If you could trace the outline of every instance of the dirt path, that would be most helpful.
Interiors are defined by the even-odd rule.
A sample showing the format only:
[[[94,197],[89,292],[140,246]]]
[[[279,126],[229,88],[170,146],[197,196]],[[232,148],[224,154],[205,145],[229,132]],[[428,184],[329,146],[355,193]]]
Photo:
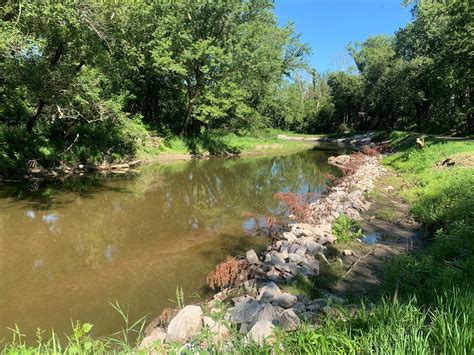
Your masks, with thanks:
[[[422,247],[422,237],[423,231],[420,224],[413,220],[410,214],[410,208],[403,200],[396,196],[396,191],[401,188],[401,181],[394,175],[389,174],[376,181],[375,187],[371,196],[373,203],[370,209],[362,215],[363,219],[359,224],[363,230],[366,237],[362,243],[357,241],[338,247],[340,253],[344,250],[352,250],[354,255],[345,255],[341,257],[344,268],[343,278],[328,287],[335,295],[349,299],[359,298],[364,295],[368,295],[377,289],[383,280],[383,271],[388,259],[400,254],[410,253]]]

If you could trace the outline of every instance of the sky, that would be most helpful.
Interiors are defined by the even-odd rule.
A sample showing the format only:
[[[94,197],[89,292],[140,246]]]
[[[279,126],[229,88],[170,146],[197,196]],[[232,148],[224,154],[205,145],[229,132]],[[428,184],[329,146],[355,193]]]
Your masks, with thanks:
[[[410,9],[402,6],[402,0],[276,0],[275,11],[281,26],[290,21],[295,22],[297,32],[301,34],[301,40],[310,45],[312,52],[309,63],[319,71],[338,70],[346,70],[348,66],[353,64],[346,50],[347,44],[352,41],[362,41],[371,35],[386,34],[391,35],[411,20]]]

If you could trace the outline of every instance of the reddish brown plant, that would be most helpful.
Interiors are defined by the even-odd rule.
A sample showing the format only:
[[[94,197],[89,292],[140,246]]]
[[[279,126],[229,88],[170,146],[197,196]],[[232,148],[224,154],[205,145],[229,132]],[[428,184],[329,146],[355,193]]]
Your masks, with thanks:
[[[304,221],[307,219],[308,215],[309,204],[313,194],[309,193],[302,195],[294,193],[286,192],[279,192],[274,195],[275,199],[279,201],[285,205],[285,207],[290,215],[294,215],[298,221]]]
[[[363,147],[362,145],[361,151],[364,155],[371,156],[379,156],[380,154],[380,153],[377,148],[378,147],[371,147],[368,145],[364,145]]]
[[[247,274],[247,270],[249,265],[247,260],[236,260],[234,257],[228,256],[226,260],[217,265],[215,269],[209,274],[207,278],[207,282],[210,288],[214,290],[235,285],[236,282],[240,275]]]

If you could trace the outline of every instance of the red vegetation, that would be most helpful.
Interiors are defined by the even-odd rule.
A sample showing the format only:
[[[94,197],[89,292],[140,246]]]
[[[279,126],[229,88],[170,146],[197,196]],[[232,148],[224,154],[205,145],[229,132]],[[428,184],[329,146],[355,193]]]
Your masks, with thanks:
[[[356,153],[352,153],[348,162],[340,167],[341,170],[344,176],[349,176],[354,174],[360,166],[364,163],[365,157],[362,153],[358,152]]]
[[[380,153],[377,148],[378,147],[371,147],[368,145],[364,145],[363,147],[362,145],[361,151],[364,155],[371,156],[379,156],[380,154]]]
[[[287,192],[279,192],[274,195],[275,199],[279,201],[284,204],[289,214],[294,215],[298,221],[305,221],[308,216],[308,210],[310,201],[313,195],[312,193],[308,193],[303,195]]]
[[[233,286],[241,275],[245,277],[248,273],[247,268],[248,270],[249,263],[245,260],[236,260],[234,257],[228,256],[226,260],[217,265],[215,269],[209,274],[207,278],[207,282],[210,288],[214,290],[218,288],[221,289],[225,287]]]

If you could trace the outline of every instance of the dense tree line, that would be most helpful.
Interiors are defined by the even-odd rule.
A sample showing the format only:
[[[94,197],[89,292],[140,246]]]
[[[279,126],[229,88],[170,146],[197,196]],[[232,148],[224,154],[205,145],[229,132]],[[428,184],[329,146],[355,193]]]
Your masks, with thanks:
[[[288,127],[304,131],[309,129],[314,132],[353,129],[395,129],[424,131],[440,133],[461,134],[473,133],[474,128],[472,98],[474,43],[472,39],[472,18],[468,0],[420,0],[406,3],[412,5],[413,21],[395,33],[394,37],[382,36],[370,37],[362,43],[351,43],[347,48],[356,65],[357,72],[343,71],[329,73],[316,88],[314,80],[307,80],[303,90],[298,90],[298,83],[291,84],[285,92],[282,103],[293,105],[284,109],[290,112],[305,112],[299,116],[288,116],[283,120]],[[299,92],[300,100],[290,99]]]
[[[305,60],[310,48],[301,43],[292,25],[280,27],[273,12],[273,0],[198,0],[113,2],[85,1],[54,1],[0,0],[0,165],[2,169],[14,167],[21,161],[55,158],[89,161],[110,160],[133,154],[148,139],[149,135],[197,137],[208,131],[241,133],[268,127],[314,132],[355,129],[401,129],[463,134],[473,131],[471,95],[473,54],[472,28],[468,0],[422,0],[411,2],[414,20],[391,37],[378,36],[347,46],[358,70],[320,73],[308,67]]]
[[[3,0],[1,5],[0,66],[0,126],[3,140],[7,141],[12,134],[28,136],[58,153],[77,141],[81,142],[86,155],[90,156],[118,146],[116,152],[130,150],[145,131],[144,125],[162,135],[181,134],[185,136],[195,136],[209,129],[219,129],[229,132],[268,126],[267,106],[271,106],[274,92],[288,74],[302,65],[309,48],[299,42],[292,25],[278,26],[271,0],[201,0],[112,2],[84,1],[36,2]]]

